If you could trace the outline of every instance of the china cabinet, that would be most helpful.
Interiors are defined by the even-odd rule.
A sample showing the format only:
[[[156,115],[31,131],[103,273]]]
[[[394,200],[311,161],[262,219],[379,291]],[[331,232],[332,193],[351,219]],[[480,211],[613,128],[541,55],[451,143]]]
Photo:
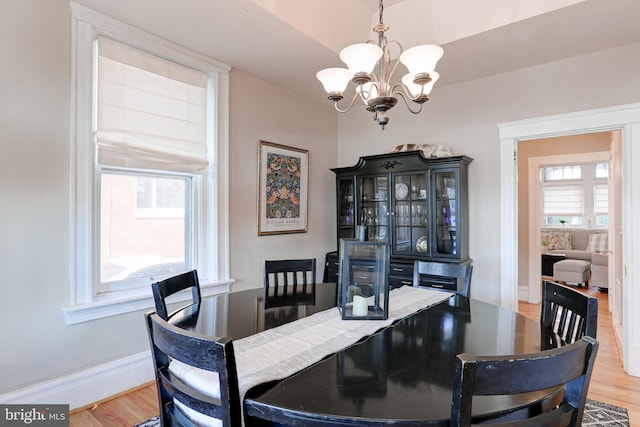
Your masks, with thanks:
[[[353,239],[358,237],[358,226],[366,227],[365,239],[373,241],[387,241],[391,249],[390,282],[392,287],[411,284],[413,271],[413,261],[419,259],[442,262],[464,263],[469,262],[468,243],[468,205],[467,168],[472,159],[466,156],[459,156],[440,158],[424,158],[418,150],[396,153],[361,157],[355,166],[331,169],[336,175],[337,205],[337,248],[340,244],[340,239]],[[333,256],[327,258],[330,276]]]

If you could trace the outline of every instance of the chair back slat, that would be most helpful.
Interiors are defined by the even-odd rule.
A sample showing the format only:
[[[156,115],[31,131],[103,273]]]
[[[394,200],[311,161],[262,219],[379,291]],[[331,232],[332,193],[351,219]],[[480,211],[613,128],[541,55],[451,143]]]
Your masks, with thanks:
[[[152,291],[157,314],[162,318],[166,320],[170,318],[175,312],[184,308],[184,306],[168,314],[166,299],[170,296],[186,289],[191,289],[191,302],[186,305],[199,305],[201,300],[201,296],[198,275],[196,270],[192,270],[166,279],[152,284]]]
[[[565,343],[572,343],[586,335],[597,338],[598,299],[551,281],[543,281],[542,307],[540,324],[557,334]]]
[[[179,425],[198,425],[197,421],[180,410],[175,401],[200,414],[220,420],[224,427],[241,427],[241,409],[233,343],[229,337],[214,338],[188,331],[171,324],[156,313],[147,313],[146,320],[153,357],[159,401],[161,422],[162,426]],[[217,373],[219,388],[212,384],[211,392],[195,388],[185,382],[170,370],[170,364],[177,362],[206,371]]]
[[[457,355],[451,412],[451,427],[469,426],[475,423],[502,425],[508,420],[508,425],[515,427],[523,426],[581,426],[588,388],[599,343],[593,338],[586,336],[572,344],[553,349],[530,354],[499,356],[473,356],[469,354]],[[561,387],[563,392],[551,392],[563,397],[559,405],[549,405],[549,408],[541,407],[540,411],[520,411],[500,417],[477,420],[472,420],[473,396],[512,395],[541,391]]]
[[[315,299],[316,273],[316,258],[308,259],[272,260],[266,260],[264,266],[264,291],[265,308],[299,304],[303,304],[314,303]]]

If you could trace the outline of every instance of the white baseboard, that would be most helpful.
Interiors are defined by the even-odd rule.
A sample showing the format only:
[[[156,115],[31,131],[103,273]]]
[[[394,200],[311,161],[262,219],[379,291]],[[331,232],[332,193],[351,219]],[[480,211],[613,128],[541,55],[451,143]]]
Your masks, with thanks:
[[[0,403],[7,404],[69,404],[71,410],[85,406],[154,380],[153,364],[150,351],[140,353],[87,369],[0,395]]]
[[[524,286],[519,286],[518,289],[518,301],[529,301],[528,296],[529,296],[529,292],[528,287]]]

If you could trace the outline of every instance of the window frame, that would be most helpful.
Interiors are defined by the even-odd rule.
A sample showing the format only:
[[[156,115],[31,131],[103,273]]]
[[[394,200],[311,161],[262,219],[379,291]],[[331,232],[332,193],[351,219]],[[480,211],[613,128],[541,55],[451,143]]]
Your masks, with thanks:
[[[194,217],[193,230],[194,236],[205,236],[194,243],[194,261],[199,274],[203,297],[228,292],[234,280],[229,277],[228,148],[229,66],[150,34],[77,4],[71,2],[71,32],[70,185],[69,294],[68,305],[63,308],[68,324],[72,324],[153,307],[153,300],[150,287],[101,294],[97,294],[99,254],[99,173],[95,160],[93,128],[96,118],[93,106],[95,98],[94,85],[95,67],[94,41],[99,36],[104,36],[159,56],[205,72],[209,75],[207,98],[207,113],[207,137],[209,168],[207,173],[194,181]],[[187,298],[179,296],[176,301]]]
[[[562,225],[563,228],[583,228],[604,229],[608,226],[598,225],[597,216],[595,209],[595,188],[599,185],[608,185],[608,178],[596,177],[595,168],[597,164],[609,162],[605,160],[591,160],[581,160],[567,161],[566,163],[550,164],[542,164],[539,166],[540,188],[540,206],[539,210],[540,220],[540,224],[545,228],[556,228],[560,226],[546,223],[546,216],[553,216],[580,217],[582,222],[578,224],[567,223]],[[545,214],[544,207],[544,191],[545,187],[551,188],[557,186],[580,187],[582,195],[582,214],[552,215]],[[545,168],[563,167],[564,166],[581,166],[581,179],[545,179]]]

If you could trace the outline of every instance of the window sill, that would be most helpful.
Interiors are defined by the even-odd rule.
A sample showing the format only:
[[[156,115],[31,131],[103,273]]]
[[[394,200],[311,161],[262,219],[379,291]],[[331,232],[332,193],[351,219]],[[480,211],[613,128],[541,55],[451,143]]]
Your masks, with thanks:
[[[96,297],[92,302],[85,304],[63,307],[62,309],[66,317],[66,324],[75,324],[98,319],[141,310],[147,310],[155,307],[153,298],[148,289],[120,292]],[[230,288],[234,280],[219,281],[210,283],[201,283],[201,297],[203,298],[230,292]],[[184,302],[192,299],[189,293],[174,299],[170,302]]]

